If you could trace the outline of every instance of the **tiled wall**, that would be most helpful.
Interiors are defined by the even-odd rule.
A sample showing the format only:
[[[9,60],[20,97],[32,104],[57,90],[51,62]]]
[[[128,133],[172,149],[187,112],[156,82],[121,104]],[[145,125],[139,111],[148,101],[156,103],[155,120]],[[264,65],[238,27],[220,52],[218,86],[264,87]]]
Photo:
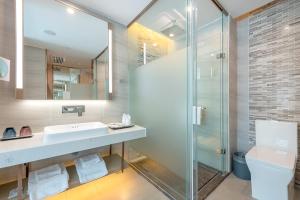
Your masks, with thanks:
[[[12,126],[18,128],[24,125],[30,125],[34,132],[41,131],[44,126],[50,125],[81,122],[96,121],[109,122],[120,121],[122,113],[128,111],[128,78],[127,55],[127,34],[126,27],[116,24],[113,25],[113,46],[114,50],[113,59],[114,66],[113,71],[114,97],[112,101],[74,101],[70,102],[48,101],[35,101],[15,100],[15,33],[14,0],[0,0],[0,56],[11,60],[11,82],[6,82],[0,81],[0,135],[5,127]],[[86,107],[86,111],[81,118],[74,114],[61,114],[61,106],[67,104],[84,104]],[[0,177],[3,178],[3,175],[7,173],[0,170]]]
[[[229,99],[229,115],[228,113],[229,120],[228,118],[229,126],[229,140],[230,156],[230,161],[231,161],[232,154],[237,151],[237,84],[238,80],[237,73],[237,32],[236,30],[237,26],[235,20],[233,20],[230,16],[229,19],[229,30],[228,34],[229,34],[228,38],[229,40],[228,45],[229,45],[228,49],[229,53],[228,62],[228,77]],[[231,168],[231,162],[228,163],[230,164],[229,170],[233,169]]]
[[[300,43],[300,0],[281,0],[270,8],[259,13],[249,18],[249,121],[249,139],[251,143],[255,143],[254,119],[270,119],[288,121],[296,121],[300,124]],[[296,175],[296,182],[300,184],[300,160],[298,161]]]
[[[246,152],[253,146],[249,142],[248,136],[249,126],[249,65],[248,67],[249,59],[249,51],[248,53],[249,47],[249,26],[248,19],[237,22],[237,80],[237,120],[237,145],[238,151],[242,151]]]
[[[23,93],[24,99],[46,99],[47,91],[46,79],[47,73],[46,74],[47,65],[46,54],[46,50],[40,48],[24,45],[24,61],[23,66],[24,64],[23,79]]]

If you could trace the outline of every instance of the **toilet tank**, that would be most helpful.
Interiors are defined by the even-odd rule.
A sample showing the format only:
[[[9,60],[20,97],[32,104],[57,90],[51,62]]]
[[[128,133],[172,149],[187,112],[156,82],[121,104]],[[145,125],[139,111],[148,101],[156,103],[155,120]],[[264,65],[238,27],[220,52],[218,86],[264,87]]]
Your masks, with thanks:
[[[256,120],[255,122],[256,136],[256,146],[262,146],[269,147],[284,151],[292,152],[296,154],[296,156],[298,151],[297,138],[297,123],[295,122],[286,122],[270,120]]]

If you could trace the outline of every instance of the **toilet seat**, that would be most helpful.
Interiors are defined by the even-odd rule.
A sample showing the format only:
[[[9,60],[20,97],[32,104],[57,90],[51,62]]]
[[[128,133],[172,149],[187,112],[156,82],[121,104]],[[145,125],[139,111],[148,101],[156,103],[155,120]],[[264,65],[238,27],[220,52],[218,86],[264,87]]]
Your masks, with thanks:
[[[297,155],[295,153],[291,152],[282,151],[277,149],[275,149],[268,147],[254,146],[246,155],[246,159],[250,162],[252,161],[258,163],[274,168],[281,170],[289,171],[293,172],[295,170],[296,164]]]
[[[289,200],[293,198],[293,193],[292,189],[293,185],[293,179],[295,171],[297,157],[295,153],[283,151],[269,147],[255,146],[246,154],[246,161],[248,166],[251,173],[252,195],[255,199],[264,200]]]

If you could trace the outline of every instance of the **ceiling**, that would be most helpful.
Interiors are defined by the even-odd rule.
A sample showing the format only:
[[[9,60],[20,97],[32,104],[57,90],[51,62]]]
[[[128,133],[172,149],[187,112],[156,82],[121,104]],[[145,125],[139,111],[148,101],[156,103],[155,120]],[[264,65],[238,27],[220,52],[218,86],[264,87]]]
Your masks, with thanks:
[[[57,56],[62,56],[85,59],[90,63],[90,60],[94,58],[102,52],[108,45],[108,24],[104,21],[84,13],[74,10],[73,14],[68,13],[65,6],[53,0],[24,0],[24,40],[25,44],[37,47],[59,53]]]
[[[185,1],[179,0],[158,0],[152,7],[137,20],[138,23],[142,24],[147,27],[158,32],[164,32],[164,30],[175,25],[179,26],[181,29],[185,30],[187,21],[186,16],[187,9]],[[198,13],[206,13],[205,17],[198,15],[198,22],[199,28],[217,19],[221,19],[221,13],[219,9],[209,0],[198,0]]]
[[[218,0],[227,11],[229,12],[231,16],[236,17],[237,17],[252,10],[262,6],[272,1],[273,0]]]
[[[69,1],[85,7],[107,17],[124,25],[128,25],[152,0],[69,0]],[[243,14],[252,10],[268,3],[273,0],[218,0],[223,6],[233,17],[237,17]],[[197,2],[199,6],[200,12],[198,12],[202,14],[200,19],[202,22],[209,21],[213,18],[214,13],[212,9],[210,0],[198,0]],[[184,8],[186,1],[182,0],[158,0],[153,6],[159,7],[156,5],[158,4],[162,5],[161,8],[167,8],[170,10],[175,9],[180,10],[179,7]],[[184,11],[183,9],[181,11],[184,15]],[[158,17],[153,15],[152,15],[152,17]]]
[[[69,1],[85,7],[107,17],[126,26],[149,4],[152,0],[69,0]]]

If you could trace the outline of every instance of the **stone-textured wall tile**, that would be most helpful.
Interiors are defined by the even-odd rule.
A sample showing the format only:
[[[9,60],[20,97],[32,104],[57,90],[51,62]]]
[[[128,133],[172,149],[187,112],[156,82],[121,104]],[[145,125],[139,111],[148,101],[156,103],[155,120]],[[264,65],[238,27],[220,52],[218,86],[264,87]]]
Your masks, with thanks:
[[[300,0],[281,0],[269,8],[249,18],[249,137],[250,143],[255,144],[255,130],[254,121],[257,119],[269,119],[285,121],[296,121],[300,124],[300,51]],[[298,160],[296,178],[296,183],[300,184],[300,160]],[[300,147],[300,141],[298,146]]]

